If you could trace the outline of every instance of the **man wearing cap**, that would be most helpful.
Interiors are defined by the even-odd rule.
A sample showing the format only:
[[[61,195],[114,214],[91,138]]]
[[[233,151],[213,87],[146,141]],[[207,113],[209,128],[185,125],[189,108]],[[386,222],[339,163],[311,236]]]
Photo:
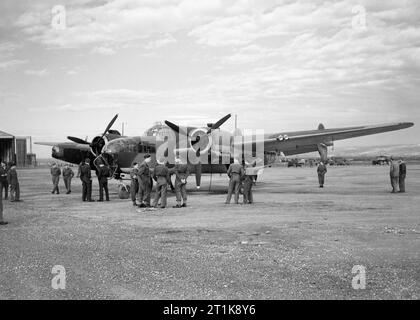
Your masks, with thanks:
[[[227,171],[227,173],[230,179],[227,198],[225,204],[230,204],[232,194],[235,193],[235,204],[238,204],[239,199],[239,195],[241,180],[244,174],[244,170],[237,159],[234,159],[234,163],[232,163],[229,167]]]
[[[327,174],[327,169],[324,163],[321,161],[318,166],[317,169],[318,179],[319,183],[319,187],[322,188],[324,187],[325,177],[326,172]]]
[[[175,182],[175,189],[177,205],[173,207],[175,208],[187,207],[187,194],[186,189],[187,179],[189,175],[190,174],[188,165],[182,162],[185,162],[180,158],[176,158],[175,160],[175,164],[173,172],[174,173],[176,177]],[[181,198],[183,202],[181,206]]]
[[[402,158],[401,158],[399,162],[399,192],[401,193],[405,193],[405,187],[406,169],[406,165]]]
[[[71,192],[71,181],[74,176],[74,172],[73,171],[69,166],[68,164],[65,164],[64,168],[62,172],[63,178],[65,185],[67,191],[66,194],[70,194]]]
[[[392,189],[391,193],[396,193],[398,192],[399,182],[399,172],[400,168],[399,163],[392,158],[391,157],[390,170],[390,178]]]
[[[111,172],[108,166],[101,162],[99,165],[99,168],[97,174],[99,186],[99,191],[100,195],[99,202],[103,202],[104,200],[104,190],[105,192],[105,197],[106,201],[109,201],[108,179],[110,176]]]
[[[150,154],[145,154],[143,161],[139,167],[138,174],[138,182],[139,186],[138,197],[139,207],[150,207],[151,198],[152,182],[150,167],[150,163],[152,159]]]
[[[9,169],[7,178],[10,189],[10,202],[19,202],[20,200],[20,189],[17,172],[16,169],[16,165],[14,162],[11,166],[10,171]]]
[[[58,167],[56,163],[53,163],[53,164],[50,170],[52,178],[53,188],[52,192],[50,193],[55,194],[55,193],[59,194],[59,181],[61,173],[61,171],[59,167]]]
[[[82,200],[84,201],[93,202],[92,197],[91,199],[92,191],[92,179],[91,174],[90,159],[86,158],[84,163],[80,166],[80,178],[82,182]]]
[[[160,197],[161,199],[161,208],[165,208],[166,207],[167,197],[167,188],[168,182],[170,178],[168,169],[164,164],[163,160],[158,160],[158,164],[156,166],[154,170],[153,178],[157,183],[156,188],[156,192],[153,204],[154,207],[157,207],[159,200]]]
[[[8,189],[9,187],[7,179],[7,174],[8,172],[6,164],[3,162],[1,162],[0,167],[0,197],[2,197],[3,193],[3,189],[4,189],[5,197],[6,201],[8,198]]]
[[[253,202],[253,196],[252,189],[254,177],[255,176],[252,168],[253,166],[245,161],[244,166],[243,187],[243,204],[252,204]]]
[[[136,206],[136,199],[139,189],[139,179],[138,181],[139,166],[137,162],[135,162],[134,161],[133,166],[130,172],[131,183],[130,186],[130,194],[133,205],[134,206]]]

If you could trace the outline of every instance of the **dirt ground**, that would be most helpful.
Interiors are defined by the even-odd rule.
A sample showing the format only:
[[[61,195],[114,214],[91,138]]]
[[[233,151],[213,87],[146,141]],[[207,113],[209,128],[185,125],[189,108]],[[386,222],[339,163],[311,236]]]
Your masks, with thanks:
[[[254,190],[255,205],[225,205],[227,177],[214,174],[209,192],[210,176],[203,177],[202,190],[195,192],[191,176],[188,208],[140,212],[132,206],[130,201],[117,199],[117,188],[115,182],[110,183],[111,202],[85,203],[81,201],[81,182],[77,179],[73,179],[73,193],[67,196],[61,179],[61,195],[51,195],[51,180],[47,169],[19,170],[22,203],[10,203],[4,200],[6,226],[0,226],[0,299],[370,299],[420,299],[420,165],[408,165],[407,194],[390,194],[388,167],[356,166],[329,168],[324,189],[318,188],[315,168],[268,168]],[[66,289],[60,290],[52,289],[52,268],[56,265],[64,266],[66,274]],[[352,267],[362,265],[366,271],[366,288],[358,290],[352,289]],[[98,183],[94,180],[93,195],[98,198]],[[167,203],[171,206],[176,203],[172,192]]]

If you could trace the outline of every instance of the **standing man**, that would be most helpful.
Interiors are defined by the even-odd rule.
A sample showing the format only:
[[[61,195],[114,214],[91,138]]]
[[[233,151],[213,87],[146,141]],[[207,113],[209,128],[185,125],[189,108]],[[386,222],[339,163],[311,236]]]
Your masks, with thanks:
[[[1,193],[0,196],[0,225],[5,225],[9,223],[7,221],[6,223],[3,219],[3,201]],[[0,186],[2,189],[2,182],[0,179]]]
[[[399,179],[400,174],[399,171],[399,167],[400,169],[399,163],[392,158],[391,157],[390,172],[390,177],[392,189],[391,193],[395,193],[398,191]]]
[[[399,185],[400,193],[405,193],[405,187],[406,169],[406,165],[402,158],[401,157],[399,164]]]
[[[151,198],[152,182],[151,174],[149,165],[152,157],[148,154],[144,155],[144,160],[141,164],[139,168],[138,175],[138,180],[139,188],[138,197],[139,207],[150,207]]]
[[[54,194],[55,194],[56,191],[58,195],[59,193],[59,181],[61,173],[61,171],[59,167],[58,167],[56,163],[53,163],[51,170],[52,181],[53,185],[53,189],[51,193]]]
[[[65,185],[67,191],[66,194],[70,194],[71,192],[71,181],[74,176],[74,172],[73,171],[69,166],[68,164],[65,164],[62,174],[63,174],[63,177]]]
[[[92,197],[91,199],[92,191],[92,181],[91,174],[90,159],[86,158],[84,163],[81,165],[80,170],[80,178],[82,182],[82,200],[84,201],[93,202]]]
[[[239,199],[239,195],[241,180],[244,174],[244,170],[237,159],[234,159],[234,163],[230,165],[227,171],[227,173],[230,179],[227,198],[225,204],[230,204],[232,194],[235,193],[235,204],[238,204]]]
[[[134,207],[135,205],[136,207],[136,198],[139,191],[139,181],[138,179],[139,167],[137,162],[133,162],[133,167],[130,172],[131,182],[130,189],[131,199]]]
[[[1,162],[0,167],[0,197],[2,197],[3,193],[3,188],[5,192],[5,198],[7,201],[8,197],[8,190],[9,186],[7,178],[8,171],[5,163],[3,162]]]
[[[175,160],[175,162],[174,173],[176,177],[175,182],[175,188],[177,205],[173,207],[176,208],[187,207],[187,190],[186,192],[187,179],[189,175],[190,174],[188,165],[181,160],[178,156]],[[183,202],[181,206],[181,198]]]
[[[78,166],[78,171],[76,177],[79,178],[80,178],[81,170],[81,168],[84,163],[83,160]]]
[[[168,168],[165,166],[163,161],[158,159],[158,163],[155,168],[153,177],[154,179],[157,183],[156,187],[156,191],[153,206],[157,207],[159,200],[160,197],[161,199],[161,207],[159,208],[164,208],[166,207],[167,197],[167,188],[170,177]]]
[[[248,163],[245,163],[245,173],[243,179],[243,204],[252,204],[253,202],[253,196],[252,189],[254,176],[252,168]]]
[[[7,178],[10,189],[10,202],[19,202],[20,200],[20,189],[16,168],[16,164],[12,163],[10,170],[9,169]]]
[[[106,166],[102,163],[99,163],[99,168],[97,173],[99,185],[99,189],[100,195],[99,202],[103,202],[104,201],[103,197],[104,189],[105,191],[106,201],[109,201],[108,179],[108,176],[109,178],[111,172],[108,166]]]
[[[322,188],[324,187],[325,177],[326,172],[327,174],[327,169],[325,164],[321,161],[318,166],[317,169],[319,185],[320,188]]]

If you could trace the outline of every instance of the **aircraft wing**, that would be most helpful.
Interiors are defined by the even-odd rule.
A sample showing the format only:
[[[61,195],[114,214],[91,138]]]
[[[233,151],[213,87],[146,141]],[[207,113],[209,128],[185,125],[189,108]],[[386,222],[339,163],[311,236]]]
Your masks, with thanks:
[[[76,149],[82,151],[90,151],[90,145],[87,144],[83,144],[68,142],[55,143],[51,142],[34,142],[34,144],[46,146],[57,147],[61,148]]]
[[[328,129],[320,129],[316,130],[295,132],[272,134],[265,137],[264,141],[252,142],[246,142],[243,144],[249,148],[249,144],[264,143],[264,151],[280,151],[287,155],[305,153],[319,150],[318,149],[318,144],[332,145],[334,141],[369,135],[399,130],[411,127],[415,124],[412,123],[392,123],[388,124],[370,125],[364,126]]]

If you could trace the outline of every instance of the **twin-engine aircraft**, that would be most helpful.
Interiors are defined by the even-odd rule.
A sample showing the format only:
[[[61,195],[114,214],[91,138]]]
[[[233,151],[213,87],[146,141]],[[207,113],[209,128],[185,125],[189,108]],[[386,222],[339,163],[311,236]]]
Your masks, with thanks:
[[[169,167],[173,165],[174,156],[182,157],[191,166],[191,172],[195,173],[197,189],[201,183],[201,174],[206,173],[226,173],[229,165],[236,158],[240,161],[254,164],[255,171],[275,162],[281,154],[287,156],[318,151],[322,161],[326,161],[328,147],[333,145],[335,141],[409,128],[415,124],[409,122],[382,124],[329,129],[320,124],[317,130],[263,134],[255,134],[251,136],[242,135],[238,130],[233,133],[219,129],[232,116],[228,114],[216,122],[200,128],[194,127],[181,127],[169,121],[165,121],[166,126],[162,126],[154,135],[132,136],[122,136],[118,131],[110,129],[119,115],[114,117],[101,135],[96,136],[91,142],[75,137],[67,137],[73,142],[59,143],[40,143],[36,144],[52,146],[52,156],[57,159],[78,165],[88,156],[91,160],[92,171],[96,169],[99,159],[105,162],[112,168],[114,178],[122,179],[123,175],[129,173],[133,163],[143,161],[144,155],[148,153],[152,156],[152,167],[163,158]]]

